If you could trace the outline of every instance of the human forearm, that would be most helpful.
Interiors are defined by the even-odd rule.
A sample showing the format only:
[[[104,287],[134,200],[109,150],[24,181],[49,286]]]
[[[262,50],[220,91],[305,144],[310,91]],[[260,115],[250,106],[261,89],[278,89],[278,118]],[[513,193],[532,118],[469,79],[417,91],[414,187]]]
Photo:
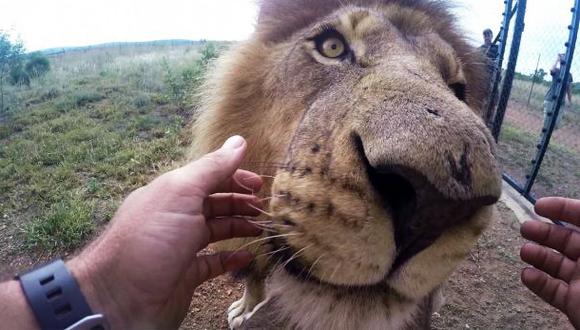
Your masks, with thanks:
[[[14,280],[0,284],[0,290],[2,297],[0,300],[0,320],[2,320],[2,328],[11,329],[37,329],[38,327],[32,311],[29,306],[18,281]]]

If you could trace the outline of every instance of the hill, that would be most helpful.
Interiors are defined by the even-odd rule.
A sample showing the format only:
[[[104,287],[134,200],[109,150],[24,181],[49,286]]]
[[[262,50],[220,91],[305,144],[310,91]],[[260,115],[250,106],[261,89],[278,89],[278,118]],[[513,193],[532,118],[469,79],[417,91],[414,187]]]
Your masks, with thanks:
[[[188,46],[197,46],[205,44],[207,40],[200,40],[196,41],[183,39],[170,39],[168,40],[159,40],[140,42],[115,42],[84,46],[76,47],[59,47],[41,50],[40,52],[47,56],[60,55],[72,52],[86,52],[90,50],[99,49],[121,48],[125,49],[129,48],[150,47],[164,47],[171,46],[169,47]]]

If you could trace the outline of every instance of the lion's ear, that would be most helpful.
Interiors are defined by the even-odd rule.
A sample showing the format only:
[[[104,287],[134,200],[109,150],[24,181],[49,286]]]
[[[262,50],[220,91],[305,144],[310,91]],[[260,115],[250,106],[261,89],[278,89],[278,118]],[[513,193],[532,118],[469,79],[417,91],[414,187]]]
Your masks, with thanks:
[[[329,14],[334,10],[346,4],[353,4],[360,3],[360,0],[319,0],[315,1],[309,0],[262,0],[260,3],[260,10],[257,29],[257,34],[260,39],[267,42],[280,42],[287,38],[297,31],[311,24],[316,20]]]

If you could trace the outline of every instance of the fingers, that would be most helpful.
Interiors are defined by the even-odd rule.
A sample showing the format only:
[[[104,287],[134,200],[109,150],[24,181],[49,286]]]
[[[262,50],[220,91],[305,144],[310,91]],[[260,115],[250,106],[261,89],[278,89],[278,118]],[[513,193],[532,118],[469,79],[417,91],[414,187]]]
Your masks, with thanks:
[[[538,215],[555,220],[562,220],[573,224],[580,225],[580,200],[575,200],[556,197],[552,197],[550,198],[545,198],[541,199],[536,203],[535,210]]]
[[[521,277],[523,283],[533,292],[548,303],[565,312],[565,300],[568,289],[568,285],[561,281],[550,277],[546,274],[536,269],[528,268],[523,270]]]
[[[207,198],[204,203],[204,216],[208,219],[219,217],[232,216],[236,215],[245,216],[258,216],[262,207],[261,201],[255,196],[230,193],[231,194],[215,194]]]
[[[238,193],[250,194],[258,192],[261,188],[263,184],[262,178],[258,175],[252,172],[244,170],[237,170],[233,176],[227,179],[218,186],[212,193],[227,193],[231,192]]]
[[[193,278],[195,287],[196,286],[207,280],[214,278],[227,272],[232,272],[240,270],[248,266],[254,257],[247,251],[240,251],[238,252],[223,252],[212,255],[202,256],[198,257],[197,262],[193,264],[190,271],[194,273]]]
[[[253,237],[261,234],[261,230],[246,220],[237,218],[226,218],[222,219],[213,219],[206,222],[210,233],[208,244],[227,239],[243,237]]]
[[[520,254],[523,261],[529,264],[553,277],[568,283],[573,279],[576,266],[574,262],[560,254],[550,249],[533,244],[527,244],[522,247]]]
[[[580,234],[570,229],[537,221],[528,221],[521,226],[521,233],[523,237],[539,244],[556,250],[560,252],[565,256],[573,261],[579,260],[580,254]]]

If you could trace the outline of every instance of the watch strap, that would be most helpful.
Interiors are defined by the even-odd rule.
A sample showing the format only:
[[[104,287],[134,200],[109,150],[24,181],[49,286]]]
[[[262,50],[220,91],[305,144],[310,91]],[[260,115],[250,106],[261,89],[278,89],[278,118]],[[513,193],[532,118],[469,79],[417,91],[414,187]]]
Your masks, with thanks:
[[[35,269],[25,274],[18,276],[22,288],[28,302],[39,324],[42,329],[65,329],[75,324],[89,316],[94,314],[85,299],[78,284],[61,259]]]

